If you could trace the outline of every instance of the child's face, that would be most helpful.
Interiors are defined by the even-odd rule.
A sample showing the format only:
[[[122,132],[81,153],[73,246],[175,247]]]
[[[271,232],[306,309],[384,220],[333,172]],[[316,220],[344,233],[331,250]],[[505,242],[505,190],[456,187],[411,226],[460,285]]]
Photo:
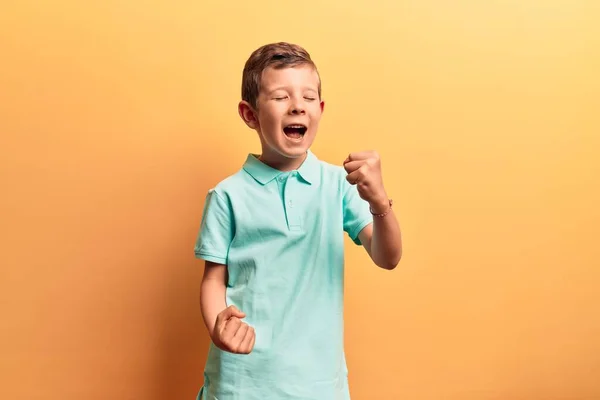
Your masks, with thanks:
[[[257,101],[258,112],[256,129],[261,137],[264,155],[277,158],[297,158],[303,156],[312,144],[316,135],[323,110],[324,104],[320,99],[318,94],[319,82],[318,74],[312,66],[306,65],[301,65],[294,67],[278,69],[268,68],[262,73],[261,88]]]

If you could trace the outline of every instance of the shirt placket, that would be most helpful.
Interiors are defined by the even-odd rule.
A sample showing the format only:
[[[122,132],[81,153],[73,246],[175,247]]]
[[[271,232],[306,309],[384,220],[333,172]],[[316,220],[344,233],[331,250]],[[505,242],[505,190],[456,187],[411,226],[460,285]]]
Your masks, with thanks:
[[[288,174],[283,174],[279,176],[278,180],[281,198],[284,207],[288,229],[291,231],[300,231],[302,228],[302,217],[298,199],[299,183],[297,177],[297,172],[294,171]]]

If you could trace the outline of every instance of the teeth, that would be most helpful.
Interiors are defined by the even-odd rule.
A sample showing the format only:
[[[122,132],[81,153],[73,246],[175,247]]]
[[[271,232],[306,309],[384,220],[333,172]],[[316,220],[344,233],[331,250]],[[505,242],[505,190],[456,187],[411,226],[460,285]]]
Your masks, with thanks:
[[[289,125],[286,127],[291,128],[305,128],[305,126],[301,125]]]

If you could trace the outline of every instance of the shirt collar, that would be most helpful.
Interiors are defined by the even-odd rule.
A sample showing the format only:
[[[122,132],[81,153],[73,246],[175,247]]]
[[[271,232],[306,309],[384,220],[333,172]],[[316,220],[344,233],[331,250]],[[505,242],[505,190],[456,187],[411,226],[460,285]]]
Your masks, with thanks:
[[[254,154],[248,154],[246,161],[243,166],[244,170],[260,183],[264,185],[268,183],[280,175],[285,174],[285,172],[275,169],[258,160],[258,156]],[[318,182],[319,174],[319,162],[316,156],[308,149],[306,158],[297,171],[301,178],[309,184],[315,184]]]

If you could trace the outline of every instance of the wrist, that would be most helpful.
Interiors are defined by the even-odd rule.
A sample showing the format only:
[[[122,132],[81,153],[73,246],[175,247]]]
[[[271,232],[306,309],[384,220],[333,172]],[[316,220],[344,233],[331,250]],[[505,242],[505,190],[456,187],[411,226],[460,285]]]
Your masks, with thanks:
[[[214,338],[214,333],[216,325],[216,318],[215,316],[215,321],[209,324],[208,329],[209,336],[212,338]]]
[[[378,198],[377,200],[371,201],[369,203],[371,213],[376,215],[385,213],[390,209],[391,205],[391,204],[390,200],[386,197]]]

